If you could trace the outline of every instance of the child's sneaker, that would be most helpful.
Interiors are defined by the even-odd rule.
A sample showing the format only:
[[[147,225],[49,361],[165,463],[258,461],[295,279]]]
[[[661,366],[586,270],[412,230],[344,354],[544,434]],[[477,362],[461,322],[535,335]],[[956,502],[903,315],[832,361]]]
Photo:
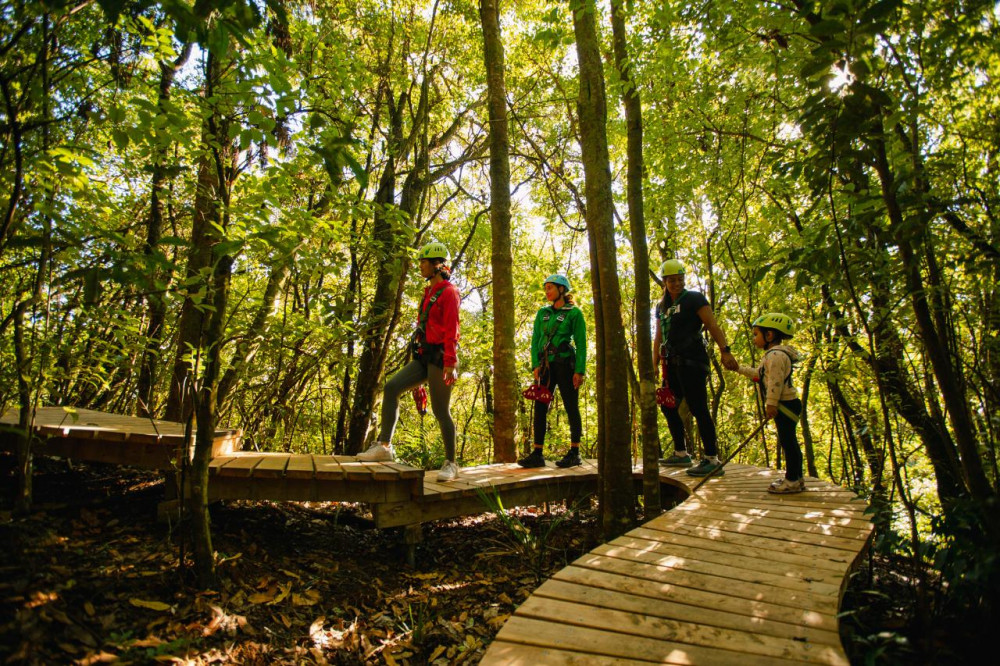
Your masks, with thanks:
[[[560,468],[566,468],[583,465],[580,457],[578,448],[570,448],[570,450],[566,453],[562,459],[556,462],[556,466]]]
[[[452,461],[445,461],[438,474],[437,479],[438,482],[448,482],[453,481],[459,477],[459,469],[456,463]]]
[[[380,443],[376,443],[369,448],[356,456],[358,461],[371,462],[390,462],[394,461],[394,454],[392,446]]]
[[[528,456],[518,461],[518,465],[525,468],[533,468],[544,467],[546,463],[541,448],[534,448],[532,452]]]
[[[714,462],[704,457],[697,465],[686,470],[686,474],[697,477],[704,477],[714,473],[715,476],[721,476],[725,474],[724,470],[721,462]]]
[[[770,484],[767,492],[774,494],[787,494],[800,493],[805,491],[804,479],[800,479],[796,481],[791,481],[786,478],[783,478]]]
[[[665,458],[660,459],[659,463],[666,466],[681,467],[691,467],[693,464],[693,460],[690,454],[679,455],[675,453]]]

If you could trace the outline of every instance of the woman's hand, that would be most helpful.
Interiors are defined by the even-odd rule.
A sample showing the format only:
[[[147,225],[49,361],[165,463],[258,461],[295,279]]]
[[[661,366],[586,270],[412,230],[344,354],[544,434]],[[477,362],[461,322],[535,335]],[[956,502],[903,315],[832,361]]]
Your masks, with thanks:
[[[445,385],[448,386],[454,384],[457,378],[457,374],[456,367],[452,366],[446,366],[443,370],[443,380]]]
[[[721,354],[721,359],[723,366],[727,369],[731,371],[737,371],[739,368],[739,363],[731,352],[723,351]]]
[[[771,420],[769,419],[774,419],[778,412],[778,409],[776,405],[766,405],[765,409],[765,413],[766,419]]]
[[[579,389],[585,381],[585,375],[580,373],[574,373],[573,378],[573,385],[575,389]]]

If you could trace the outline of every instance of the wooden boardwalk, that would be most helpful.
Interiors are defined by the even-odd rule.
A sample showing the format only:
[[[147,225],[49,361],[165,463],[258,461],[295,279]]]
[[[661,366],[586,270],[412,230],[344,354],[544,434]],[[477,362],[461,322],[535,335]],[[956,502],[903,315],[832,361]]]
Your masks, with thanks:
[[[848,665],[838,634],[837,612],[848,573],[870,541],[873,526],[863,514],[868,505],[841,487],[807,478],[807,492],[796,495],[770,495],[765,489],[781,473],[749,466],[728,465],[725,476],[712,479],[673,510],[582,556],[537,589],[505,624],[485,654],[481,664],[613,664],[634,663],[768,665],[780,662]],[[661,480],[689,491],[697,480],[676,469],[661,471]]]
[[[32,447],[33,454],[64,457],[83,461],[119,464],[153,469],[168,470],[179,468],[185,447],[184,424],[154,419],[132,417],[79,408],[41,407],[36,410],[32,432],[40,438]],[[213,446],[213,457],[232,452],[240,447],[242,434],[240,430],[224,429],[216,431]],[[0,415],[0,425],[12,426],[18,423],[18,410],[9,409]],[[10,437],[4,437],[0,443],[0,448],[12,448]],[[189,457],[193,452],[193,445],[187,447]]]
[[[840,642],[836,615],[848,573],[869,543],[873,527],[864,514],[868,505],[843,488],[808,478],[806,494],[773,496],[765,491],[779,471],[730,464],[724,476],[711,479],[692,496],[695,481],[680,469],[661,468],[662,483],[687,498],[667,513],[584,555],[539,587],[505,624],[483,658],[483,664],[757,664],[786,662],[842,665],[848,663]],[[366,463],[349,456],[240,452],[240,431],[219,430],[210,469],[209,493],[212,499],[351,501],[370,503],[377,527],[405,527],[403,540],[413,548],[423,522],[486,512],[480,491],[499,494],[506,508],[581,497],[596,491],[598,473],[593,460],[565,471],[552,465],[528,470],[511,463],[463,468],[458,481],[437,484],[435,473],[394,463]],[[158,469],[175,476],[185,448],[182,425],[78,410],[72,415],[59,408],[42,408],[33,431],[43,439],[33,448],[36,453]],[[16,414],[7,411],[0,423],[16,423]],[[10,437],[0,437],[0,445],[9,444]]]

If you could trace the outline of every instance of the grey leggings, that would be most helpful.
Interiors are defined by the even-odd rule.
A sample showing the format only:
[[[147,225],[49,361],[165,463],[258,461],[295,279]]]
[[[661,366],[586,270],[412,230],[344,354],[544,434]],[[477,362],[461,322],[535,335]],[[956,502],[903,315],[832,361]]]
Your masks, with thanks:
[[[391,443],[398,417],[400,395],[426,382],[429,389],[429,395],[432,411],[439,424],[445,449],[446,458],[451,461],[455,461],[456,428],[450,412],[450,402],[452,387],[444,384],[443,368],[431,364],[425,365],[418,360],[413,360],[386,381],[381,412],[380,442]]]

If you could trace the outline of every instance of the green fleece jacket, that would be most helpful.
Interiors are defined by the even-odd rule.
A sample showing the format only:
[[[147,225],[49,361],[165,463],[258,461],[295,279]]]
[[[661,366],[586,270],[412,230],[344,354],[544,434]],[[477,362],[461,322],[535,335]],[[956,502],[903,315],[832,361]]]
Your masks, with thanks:
[[[531,357],[532,369],[539,367],[543,356],[543,348],[548,341],[550,347],[548,361],[568,359],[574,363],[574,373],[585,374],[586,366],[586,324],[581,310],[573,305],[566,305],[557,310],[550,306],[545,306],[538,311],[534,323],[531,348]],[[567,351],[564,342],[571,345]],[[561,345],[563,350],[559,351]]]

